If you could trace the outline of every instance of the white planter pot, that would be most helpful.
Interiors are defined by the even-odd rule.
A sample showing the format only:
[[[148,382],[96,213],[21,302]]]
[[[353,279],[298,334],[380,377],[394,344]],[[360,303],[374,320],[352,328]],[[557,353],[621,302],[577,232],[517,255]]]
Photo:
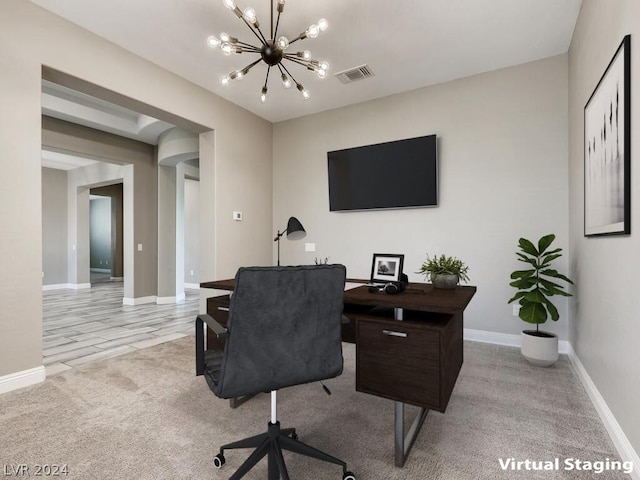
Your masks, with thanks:
[[[530,334],[535,332],[535,330],[526,330],[521,333],[521,354],[532,364],[538,366],[549,366],[556,362],[559,356],[558,351],[558,339],[557,335],[547,332],[540,331],[544,336],[538,336]]]

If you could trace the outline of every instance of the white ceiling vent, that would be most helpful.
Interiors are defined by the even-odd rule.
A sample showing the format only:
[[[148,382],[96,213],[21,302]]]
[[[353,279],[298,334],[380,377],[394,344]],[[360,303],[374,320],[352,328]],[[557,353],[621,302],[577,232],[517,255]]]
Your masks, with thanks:
[[[338,78],[343,84],[351,83],[360,80],[370,77],[374,76],[373,72],[369,66],[365,64],[361,66],[335,73],[334,76]]]

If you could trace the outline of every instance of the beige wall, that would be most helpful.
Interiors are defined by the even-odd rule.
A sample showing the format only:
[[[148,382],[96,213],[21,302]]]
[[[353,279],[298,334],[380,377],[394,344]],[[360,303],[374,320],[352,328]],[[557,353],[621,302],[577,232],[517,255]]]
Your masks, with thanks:
[[[571,324],[570,339],[573,347],[593,381],[636,451],[640,451],[640,416],[638,412],[640,350],[638,346],[640,327],[637,310],[638,270],[640,263],[640,168],[640,81],[640,3],[636,0],[605,2],[594,0],[584,0],[569,52],[570,197],[571,267],[576,286],[576,294],[571,306],[573,320]],[[623,38],[631,33],[631,232],[631,236],[584,238],[583,174],[584,107]]]
[[[271,262],[271,208],[271,124],[187,81],[23,0],[4,0],[0,6],[0,67],[2,87],[0,97],[3,113],[0,117],[0,158],[3,168],[0,190],[0,220],[4,226],[0,234],[0,249],[5,252],[0,263],[5,279],[0,290],[0,377],[42,365],[42,252],[41,171],[40,160],[41,138],[41,82],[43,65],[100,86],[140,103],[216,131],[201,135],[208,146],[201,151],[201,209],[201,244],[207,255],[201,255],[203,281],[229,275],[240,265]],[[232,225],[232,210],[245,209],[245,220],[239,225]]]
[[[56,285],[68,283],[67,278],[67,171],[43,167],[42,172],[42,257],[43,261],[42,270],[43,274],[42,285]]]
[[[423,278],[415,273],[427,253],[456,255],[469,263],[471,282],[479,288],[465,315],[465,328],[517,335],[527,324],[513,316],[508,300],[514,293],[509,285],[509,273],[519,267],[515,253],[519,236],[536,237],[552,232],[558,236],[557,247],[568,245],[567,160],[567,55],[557,57],[493,72],[277,124],[274,128],[274,228],[284,228],[289,215],[297,216],[307,230],[307,238],[298,242],[282,240],[281,255],[283,264],[312,263],[316,256],[347,265],[349,277],[369,278],[372,253],[401,253],[405,255],[405,271],[411,280],[419,281]],[[438,134],[440,206],[433,208],[356,212],[329,212],[326,151],[419,136]],[[544,326],[567,339],[567,302],[562,298],[558,302],[562,321]],[[316,243],[316,253],[304,253],[304,242]],[[566,257],[558,266],[567,272]]]
[[[200,207],[199,202],[200,188],[200,184],[199,180],[185,179],[184,186],[184,252],[184,282],[187,284],[196,284],[200,283],[200,268],[199,253],[200,249],[199,242],[199,211]]]

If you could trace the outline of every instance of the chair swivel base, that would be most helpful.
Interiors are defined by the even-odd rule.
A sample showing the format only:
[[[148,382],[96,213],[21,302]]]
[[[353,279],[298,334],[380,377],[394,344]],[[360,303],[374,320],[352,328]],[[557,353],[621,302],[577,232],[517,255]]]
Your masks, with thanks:
[[[290,480],[282,453],[285,450],[339,465],[343,468],[343,480],[356,480],[355,476],[347,470],[345,462],[325,453],[297,440],[297,436],[294,428],[281,429],[279,421],[275,423],[268,422],[268,432],[224,445],[220,448],[220,452],[213,458],[214,466],[220,469],[225,462],[224,451],[229,449],[256,448],[247,459],[228,480],[239,480],[251,470],[263,457],[268,455],[268,480]]]

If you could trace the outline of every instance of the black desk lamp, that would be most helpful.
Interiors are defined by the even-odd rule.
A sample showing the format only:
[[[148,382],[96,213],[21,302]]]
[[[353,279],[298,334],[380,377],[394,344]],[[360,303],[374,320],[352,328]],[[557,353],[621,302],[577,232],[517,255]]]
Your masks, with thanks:
[[[274,239],[274,242],[277,242],[278,246],[277,265],[280,266],[280,240],[282,236],[286,233],[289,240],[298,240],[303,238],[306,236],[306,232],[304,228],[298,219],[294,217],[290,217],[288,221],[287,228],[282,232],[278,231],[277,235]]]

